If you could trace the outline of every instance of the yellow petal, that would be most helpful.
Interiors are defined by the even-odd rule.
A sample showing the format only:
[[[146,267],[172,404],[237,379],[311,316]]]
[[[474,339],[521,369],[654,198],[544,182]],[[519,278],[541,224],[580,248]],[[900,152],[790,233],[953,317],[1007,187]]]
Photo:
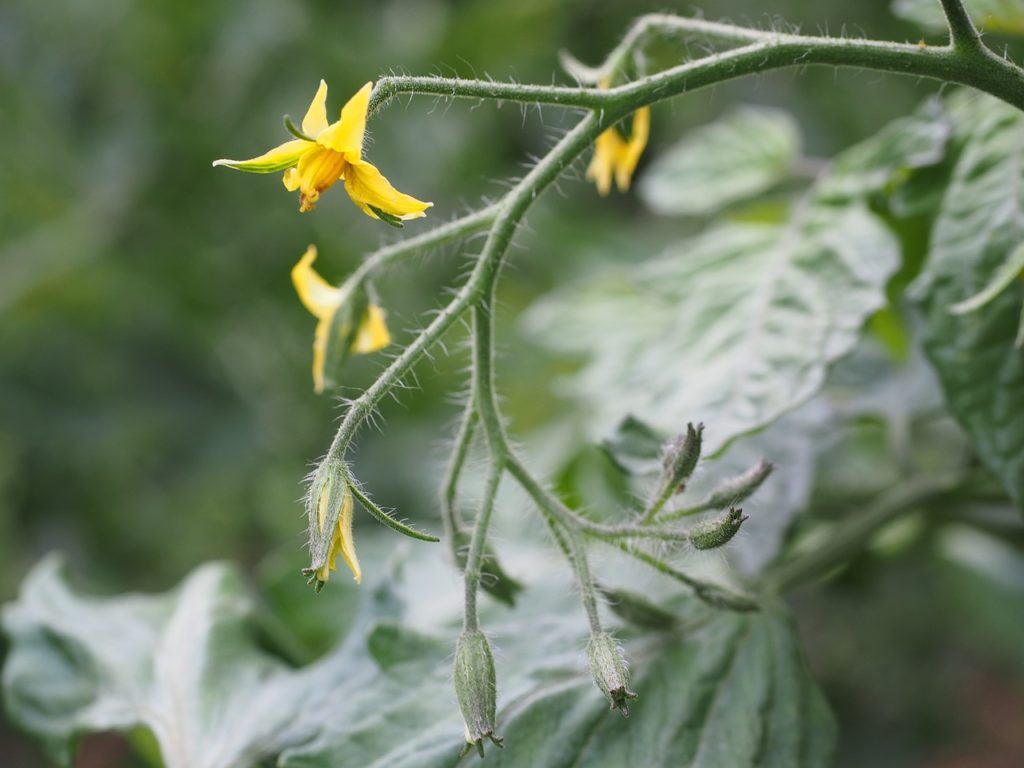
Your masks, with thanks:
[[[595,182],[600,195],[605,196],[610,192],[612,179],[618,158],[621,154],[623,142],[614,128],[610,128],[600,134],[595,142],[593,158],[587,169],[586,178]]]
[[[301,127],[304,134],[310,137],[314,138],[328,127],[326,108],[327,86],[325,81],[321,79],[318,89],[302,121]]]
[[[248,160],[241,160],[221,159],[214,161],[213,166],[225,166],[235,169],[255,173],[269,173],[283,170],[297,164],[303,155],[311,149],[317,147],[314,143],[299,139],[295,139],[284,143],[262,155]]]
[[[616,170],[616,182],[620,191],[624,192],[629,189],[632,176],[649,139],[650,119],[650,107],[642,107],[634,113],[629,140],[623,145]]]
[[[328,337],[333,323],[333,316],[328,316],[319,320],[316,327],[314,336],[313,351],[312,373],[314,384],[314,392],[320,395],[325,389],[325,368]]]
[[[317,250],[314,245],[310,245],[298,262],[292,269],[291,274],[293,284],[302,303],[313,315],[322,320],[329,320],[345,298],[345,291],[326,282],[316,271],[312,265],[317,256]]]
[[[358,354],[366,354],[374,352],[389,345],[391,340],[385,321],[385,315],[382,309],[376,305],[370,304],[358,329],[351,351]]]
[[[402,220],[406,220],[425,216],[425,211],[433,203],[420,201],[395,189],[375,166],[367,162],[359,160],[350,163],[345,176],[345,187],[350,197],[365,213],[373,218],[380,218],[371,208],[377,208]]]
[[[340,512],[336,532],[338,538],[337,545],[344,560],[352,572],[356,583],[361,583],[361,569],[356,554],[352,532],[353,510],[353,497],[350,489],[346,486],[345,493]]]
[[[326,148],[346,154],[350,160],[358,161],[361,157],[361,151],[364,138],[369,100],[373,84],[369,81],[342,108],[339,121],[332,124],[317,135],[317,142]]]

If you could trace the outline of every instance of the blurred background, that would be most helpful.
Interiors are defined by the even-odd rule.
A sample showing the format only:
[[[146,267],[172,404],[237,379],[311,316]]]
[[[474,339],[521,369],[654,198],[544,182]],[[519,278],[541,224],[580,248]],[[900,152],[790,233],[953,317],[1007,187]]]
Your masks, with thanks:
[[[164,590],[206,559],[240,560],[261,590],[306,594],[297,573],[305,563],[300,481],[331,439],[339,410],[331,396],[314,396],[309,368],[314,321],[294,296],[288,273],[309,242],[318,244],[324,277],[337,282],[371,249],[398,236],[353,207],[339,187],[326,194],[315,211],[302,216],[276,174],[259,178],[210,167],[216,157],[251,157],[283,140],[282,114],[301,118],[321,76],[329,82],[331,115],[364,82],[391,71],[566,83],[556,56],[562,47],[593,64],[615,44],[633,17],[650,10],[672,10],[764,26],[785,20],[804,29],[917,41],[920,31],[890,14],[886,3],[791,0],[689,3],[579,0],[376,0],[372,2],[5,0],[0,18],[0,601],[12,599],[25,572],[48,550],[65,552],[79,581],[98,591]],[[883,564],[868,555],[836,583],[796,601],[809,659],[840,719],[842,765],[1005,766],[1024,764],[1024,669],[1019,640],[1020,589],[962,571],[922,544]],[[527,436],[557,420],[562,405],[548,384],[562,364],[529,344],[512,321],[516,314],[550,289],[596,268],[600,259],[641,260],[695,227],[692,222],[651,217],[633,196],[598,197],[579,167],[533,211],[502,284],[503,393],[515,433]],[[369,156],[400,189],[435,204],[428,219],[410,223],[408,234],[455,216],[501,192],[569,123],[556,111],[417,98],[397,101],[372,120]],[[655,109],[650,156],[739,102],[780,106],[797,116],[808,157],[828,157],[916,107],[935,85],[879,75],[819,70],[781,72],[695,94]],[[365,432],[356,458],[358,475],[388,505],[432,530],[438,529],[436,491],[465,366],[460,329],[448,338],[448,350],[417,368],[418,389],[383,407],[386,430]],[[394,268],[378,285],[398,349],[441,303],[465,267],[465,255],[453,248]],[[0,763],[13,766],[46,765],[36,747],[0,722]],[[84,745],[82,766],[142,764],[123,744],[99,737]],[[343,392],[360,392],[388,360],[381,355],[351,361]]]

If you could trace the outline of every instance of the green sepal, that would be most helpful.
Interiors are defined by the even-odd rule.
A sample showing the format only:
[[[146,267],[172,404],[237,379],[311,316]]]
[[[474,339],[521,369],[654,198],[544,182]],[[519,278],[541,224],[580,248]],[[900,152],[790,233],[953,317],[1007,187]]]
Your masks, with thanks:
[[[404,223],[400,218],[381,209],[375,206],[367,204],[368,208],[373,211],[376,216],[382,221],[396,228],[404,228]]]

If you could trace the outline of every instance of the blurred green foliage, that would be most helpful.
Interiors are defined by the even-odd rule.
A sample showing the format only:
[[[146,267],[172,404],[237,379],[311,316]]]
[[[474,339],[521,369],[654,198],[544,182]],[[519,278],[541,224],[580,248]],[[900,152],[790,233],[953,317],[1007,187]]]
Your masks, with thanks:
[[[595,0],[308,2],[233,0],[203,3],[126,0],[7,0],[0,8],[0,529],[0,599],[10,598],[29,566],[51,549],[64,550],[76,571],[108,591],[167,588],[203,560],[230,559],[273,588],[269,599],[285,611],[307,595],[296,574],[304,564],[299,482],[332,435],[337,403],[313,394],[309,371],[313,323],[293,294],[288,271],[310,241],[319,245],[324,276],[340,280],[366,252],[395,234],[360,214],[336,189],[303,217],[276,177],[254,178],[209,167],[215,157],[252,155],[282,139],[281,114],[300,115],[321,76],[331,84],[331,111],[364,82],[388,71],[489,76],[539,82],[560,79],[558,49],[594,62],[615,43],[631,18],[650,10],[692,10],[686,3],[612,3]],[[906,564],[864,593],[856,590],[882,556],[866,558],[842,583],[799,606],[810,619],[809,648],[844,724],[846,765],[939,764],[936,755],[967,750],[995,726],[960,717],[959,693],[919,685],[935,668],[989,655],[1008,707],[1024,708],[1020,657],[1008,649],[1021,628],[1004,624],[992,582],[918,544],[902,550]],[[637,263],[695,228],[693,223],[650,218],[632,196],[599,199],[589,185],[567,177],[533,214],[502,285],[503,392],[515,430],[526,435],[552,425],[562,408],[547,382],[566,366],[520,336],[512,318],[539,295],[608,261]],[[445,220],[500,192],[567,124],[558,113],[419,99],[394,103],[371,122],[371,157],[400,188],[435,203],[430,219]],[[936,87],[872,73],[782,72],[716,89],[656,109],[651,155],[742,101],[789,110],[799,122],[806,155],[826,158],[911,110]],[[436,491],[447,426],[457,412],[450,395],[462,387],[461,335],[453,333],[448,349],[418,369],[418,388],[383,408],[389,431],[364,435],[356,459],[358,476],[404,515],[437,529]],[[879,3],[732,0],[704,5],[705,14],[757,25],[799,23],[805,29],[917,40],[921,33]],[[453,252],[393,270],[379,285],[399,349],[460,274],[465,262]],[[834,636],[853,620],[908,639],[845,652]],[[376,356],[349,365],[347,393],[365,386],[387,358]],[[0,752],[22,766],[37,759],[19,735],[0,730]],[[81,764],[112,765],[123,758],[96,742]],[[323,624],[293,627],[319,651],[330,641]],[[920,562],[940,571],[942,587],[921,595]],[[898,750],[871,743],[879,732],[900,734]],[[946,629],[967,623],[992,629],[946,638]],[[943,674],[935,679],[954,688],[977,680]],[[903,612],[905,601],[942,610],[939,623],[930,610]],[[350,593],[340,590],[323,602],[327,614]]]

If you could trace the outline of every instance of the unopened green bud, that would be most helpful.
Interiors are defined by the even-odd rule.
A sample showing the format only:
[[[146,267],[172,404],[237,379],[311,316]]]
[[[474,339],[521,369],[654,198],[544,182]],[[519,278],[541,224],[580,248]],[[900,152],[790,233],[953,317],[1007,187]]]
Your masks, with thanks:
[[[465,727],[465,745],[462,755],[475,747],[482,758],[484,752],[483,741],[486,737],[497,746],[502,747],[502,740],[495,735],[496,707],[496,678],[492,652],[486,636],[480,630],[465,630],[460,636],[457,643],[454,670],[454,685]]]
[[[628,689],[628,672],[620,649],[612,636],[604,631],[591,636],[587,646],[588,659],[594,681],[610,703],[612,709],[617,708],[625,718],[629,713],[627,704],[628,700],[637,698],[637,694]]]
[[[690,542],[697,550],[706,550],[718,548],[728,543],[740,529],[741,525],[747,518],[742,515],[742,509],[732,508],[726,512],[694,528],[690,534]]]
[[[738,504],[752,495],[768,477],[775,467],[769,462],[762,459],[756,465],[745,472],[727,480],[715,488],[701,506],[711,509],[722,509]]]
[[[678,435],[667,447],[663,460],[666,486],[683,490],[687,481],[695,469],[701,455],[703,424],[698,424],[695,428],[692,423],[688,423],[686,433]]]

